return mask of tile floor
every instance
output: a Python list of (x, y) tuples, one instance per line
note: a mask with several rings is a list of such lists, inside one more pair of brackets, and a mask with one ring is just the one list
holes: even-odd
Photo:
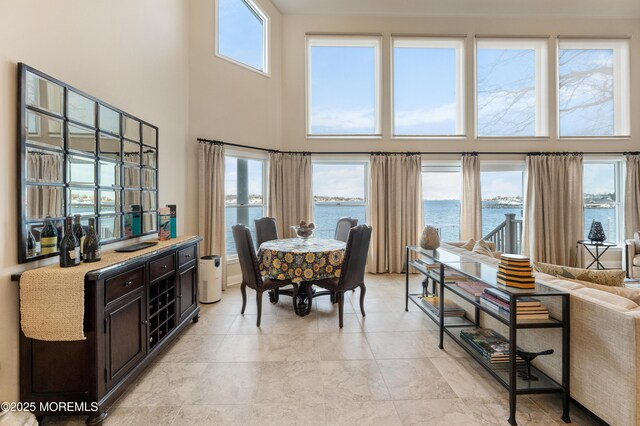
[[(105, 425), (251, 425), (507, 425), (508, 403), (506, 391), (452, 341), (445, 341), (445, 351), (437, 348), (438, 328), (423, 312), (410, 303), (409, 313), (404, 311), (404, 275), (367, 275), (366, 318), (359, 314), (359, 292), (346, 294), (344, 328), (338, 328), (337, 306), (332, 306), (327, 297), (314, 300), (313, 313), (303, 318), (294, 316), (290, 298), (283, 296), (275, 306), (264, 295), (262, 327), (255, 327), (255, 293), (249, 289), (246, 315), (240, 315), (241, 297), (238, 285), (225, 290), (222, 302), (203, 306), (199, 323), (190, 325), (110, 410)], [(559, 396), (519, 396), (517, 418), (520, 425), (539, 425), (562, 424)], [(596, 424), (584, 413), (572, 405), (573, 425)], [(46, 424), (83, 424), (84, 418), (51, 418)], [(419, 277), (414, 284), (419, 288)]]

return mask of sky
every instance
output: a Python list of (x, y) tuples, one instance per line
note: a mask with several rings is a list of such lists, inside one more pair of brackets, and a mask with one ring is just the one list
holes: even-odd
[(258, 70), (263, 70), (263, 28), (262, 23), (252, 11), (247, 6), (242, 0), (218, 0), (219, 15), (218, 20), (218, 49), (219, 53)]

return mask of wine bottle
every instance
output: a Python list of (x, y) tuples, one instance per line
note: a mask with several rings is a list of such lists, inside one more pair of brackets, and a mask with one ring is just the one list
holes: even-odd
[(75, 215), (74, 218), (73, 232), (77, 239), (78, 239), (80, 248), (80, 260), (84, 259), (83, 258), (83, 249), (85, 237), (85, 232), (82, 226), (80, 221), (81, 217), (80, 215)]
[(51, 222), (50, 216), (46, 216), (45, 223), (41, 232), (41, 246), (42, 254), (49, 254), (57, 252), (58, 246), (58, 232)]
[(28, 230), (27, 241), (27, 257), (33, 257), (37, 256), (38, 251), (37, 250), (37, 243), (30, 229)]
[(79, 243), (73, 231), (73, 221), (72, 217), (65, 217), (65, 223), (64, 234), (60, 246), (60, 251), (59, 262), (61, 267), (69, 267), (78, 266), (80, 263), (80, 254)]
[(99, 238), (95, 230), (95, 218), (89, 218), (89, 226), (87, 234), (84, 239), (83, 248), (83, 256), (85, 262), (95, 262), (101, 259), (100, 247), (100, 243)]

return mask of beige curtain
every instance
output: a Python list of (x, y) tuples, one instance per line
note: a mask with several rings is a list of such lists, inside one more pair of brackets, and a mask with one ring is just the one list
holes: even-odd
[(625, 223), (625, 238), (629, 239), (633, 238), (634, 233), (640, 230), (640, 154), (630, 154), (626, 156), (626, 170), (625, 193), (624, 205)]
[(524, 217), (523, 254), (530, 256), (532, 260), (560, 265), (573, 266), (578, 264), (579, 254), (576, 248), (577, 241), (584, 238), (583, 193), (583, 155), (529, 155), (526, 160), (527, 174), (527, 187), (525, 199)]
[(292, 236), (290, 226), (296, 225), (303, 221), (309, 222), (313, 221), (312, 183), (312, 169), (311, 156), (307, 154), (271, 153), (269, 159), (268, 216), (275, 218), (278, 230), (278, 235), (284, 238)]
[(226, 262), (224, 258), (226, 254), (225, 227), (225, 197), (224, 193), (225, 165), (224, 147), (222, 145), (207, 143), (201, 143), (199, 147), (198, 165), (199, 179), (198, 198), (199, 202), (198, 213), (198, 226), (200, 235), (204, 238), (200, 250), (202, 255), (223, 255), (223, 275), (223, 289), (226, 288)]
[(417, 153), (408, 155), (371, 155), (370, 192), (370, 223), (373, 230), (368, 265), (368, 271), (374, 273), (401, 273), (404, 269), (405, 246), (410, 245), (417, 245), (423, 225), (421, 169), (421, 157)]
[[(60, 217), (64, 216), (63, 205), (63, 199), (64, 191), (63, 187), (41, 185), (39, 186), (27, 185), (27, 219), (41, 219), (48, 216), (53, 217)], [(26, 174), (28, 182), (49, 183), (63, 183), (63, 158), (61, 154), (32, 151), (27, 152), (26, 167)]]
[(480, 169), (480, 162), (477, 154), (463, 154), (462, 159), (462, 192), (460, 226), (460, 234), (461, 240), (465, 241), (471, 239), (478, 240), (482, 238), (482, 211)]

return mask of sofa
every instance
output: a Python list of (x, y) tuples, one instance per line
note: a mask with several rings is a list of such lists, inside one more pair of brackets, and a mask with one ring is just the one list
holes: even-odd
[(625, 240), (625, 250), (624, 259), (625, 269), (627, 273), (627, 277), (633, 279), (640, 278), (640, 231), (634, 233), (634, 238), (632, 239)]
[[(553, 289), (567, 291), (570, 295), (570, 395), (574, 400), (611, 425), (631, 425), (640, 424), (640, 372), (638, 368), (640, 361), (640, 306), (630, 299), (586, 286), (574, 281), (559, 278), (535, 271), (536, 280)], [(539, 357), (534, 363), (557, 381), (561, 381), (561, 331), (557, 329), (518, 330), (518, 346), (526, 350), (537, 351), (554, 348), (555, 352), (552, 356)], [(497, 265), (498, 258), (477, 254), (456, 246), (444, 243), (442, 248), (468, 256), (486, 264)], [(496, 329), (504, 335), (507, 331), (504, 325), (487, 315), (482, 315), (480, 325)], [(552, 314), (559, 315), (560, 307), (551, 301), (551, 297), (544, 302)], [(450, 293), (447, 297), (451, 297), (472, 314), (472, 308)]]

